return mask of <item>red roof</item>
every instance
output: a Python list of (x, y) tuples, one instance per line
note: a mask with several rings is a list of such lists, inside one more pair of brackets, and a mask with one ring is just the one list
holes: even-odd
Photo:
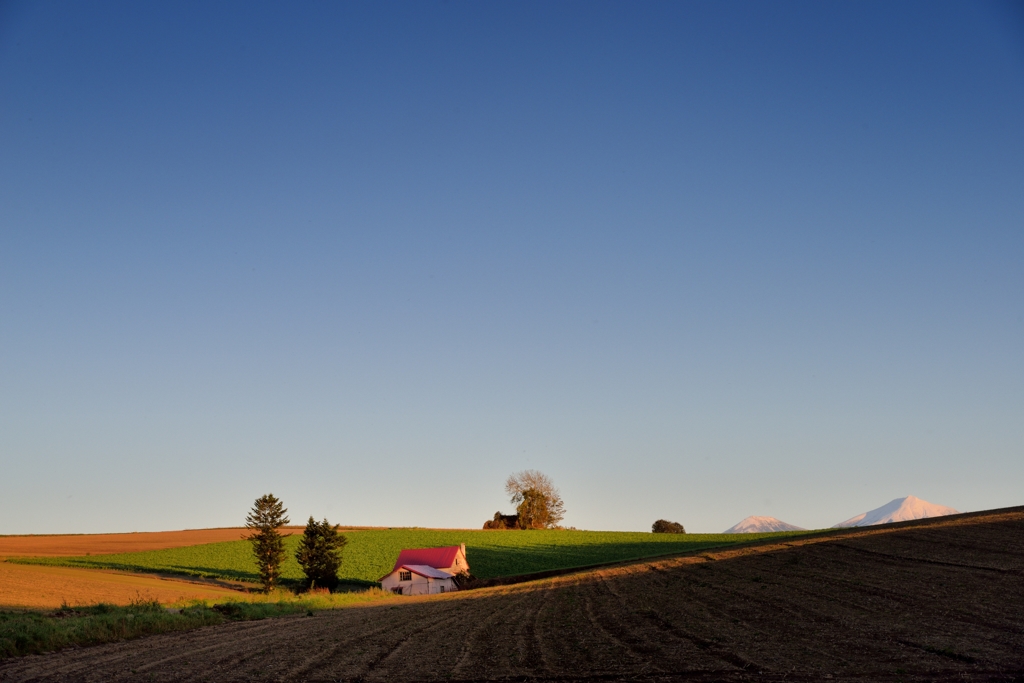
[(406, 549), (401, 551), (396, 561), (392, 571), (404, 565), (425, 565), (440, 569), (450, 568), (455, 562), (456, 557), (461, 549), (459, 545), (446, 547), (417, 549)]

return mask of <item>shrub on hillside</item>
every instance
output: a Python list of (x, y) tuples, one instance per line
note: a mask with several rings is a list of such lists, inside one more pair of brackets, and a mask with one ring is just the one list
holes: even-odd
[(492, 519), (485, 522), (482, 529), (502, 530), (519, 528), (518, 515), (504, 515), (498, 510)]
[(658, 519), (652, 526), (652, 533), (659, 533), (685, 534), (686, 532), (682, 524), (662, 519)]

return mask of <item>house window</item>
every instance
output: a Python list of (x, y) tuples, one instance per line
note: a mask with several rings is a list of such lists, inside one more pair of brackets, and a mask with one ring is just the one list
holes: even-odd
[(456, 557), (455, 564), (457, 566), (459, 566), (460, 562), (461, 561), (457, 558)]
[(412, 581), (412, 575), (411, 571), (400, 571), (400, 581)]
[(440, 593), (444, 593), (445, 591), (445, 587), (446, 586), (442, 585), (438, 588), (440, 589), (439, 591)]

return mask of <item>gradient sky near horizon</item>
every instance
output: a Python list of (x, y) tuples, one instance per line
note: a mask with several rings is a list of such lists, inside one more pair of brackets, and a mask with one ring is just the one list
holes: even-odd
[(908, 494), (965, 511), (1024, 504), (1024, 5), (980, 2), (688, 3), (413, 3), (1, 2), (0, 7), (0, 534), (154, 530), (240, 525), (254, 498), (269, 491), (282, 498), (296, 523), (311, 515), (350, 525), (478, 527), (498, 509), (510, 512), (502, 481), (515, 470), (538, 468), (559, 484), (568, 512), (565, 524), (588, 529), (647, 530), (656, 518), (676, 520), (695, 532), (718, 532), (751, 514), (770, 515), (804, 527), (825, 527)]

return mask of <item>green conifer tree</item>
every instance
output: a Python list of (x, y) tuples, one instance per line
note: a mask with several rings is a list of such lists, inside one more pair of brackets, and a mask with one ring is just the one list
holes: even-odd
[(317, 587), (333, 589), (338, 585), (338, 571), (342, 562), (341, 552), (347, 543), (346, 537), (339, 533), (337, 525), (331, 525), (326, 518), (321, 522), (317, 522), (310, 516), (295, 556), (306, 577), (307, 587), (312, 588)]
[(281, 573), (280, 568), (285, 556), (283, 537), (278, 530), (290, 522), (286, 515), (287, 511), (280, 500), (271, 494), (267, 494), (257, 499), (246, 520), (246, 528), (252, 532), (247, 538), (252, 544), (260, 579), (266, 592), (270, 592), (279, 581)]

